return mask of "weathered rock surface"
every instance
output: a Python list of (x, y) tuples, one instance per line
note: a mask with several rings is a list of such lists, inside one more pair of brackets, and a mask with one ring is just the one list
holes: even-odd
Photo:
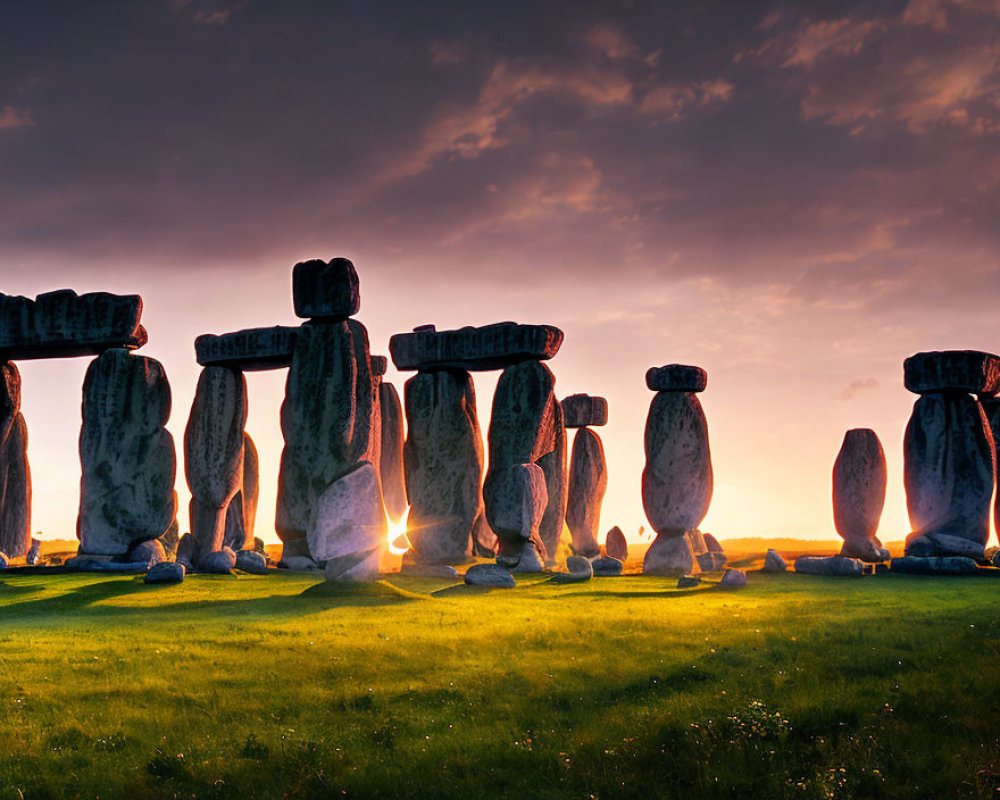
[(990, 426), (994, 441), (995, 455), (998, 466), (997, 491), (994, 497), (994, 530), (1000, 531), (1000, 398), (984, 399), (981, 404)]
[(169, 527), (176, 515), (176, 496), (174, 492), (176, 460), (173, 438), (164, 426), (169, 417), (171, 404), (170, 388), (163, 367), (154, 359), (135, 355), (124, 349), (109, 349), (90, 363), (83, 385), (82, 422), (79, 444), (82, 471), (80, 506), (77, 529), (81, 553), (118, 555), (128, 552), (135, 543), (160, 537)]
[(132, 563), (144, 563), (148, 569), (166, 560), (166, 555), (162, 543), (157, 539), (139, 542), (126, 554), (125, 561)]
[(889, 556), (876, 535), (884, 504), (887, 480), (886, 462), (881, 442), (872, 429), (853, 429), (847, 431), (833, 468), (833, 508), (835, 527), (844, 541), (841, 556), (860, 558), (867, 561), (883, 561)]
[(712, 551), (706, 551), (695, 556), (701, 570), (705, 572), (714, 572), (722, 570), (725, 566), (727, 562), (727, 556), (723, 553)]
[[(555, 444), (552, 450), (538, 459), (536, 463), (542, 470), (545, 481), (548, 501), (539, 528), (539, 536), (545, 548), (547, 564), (552, 565), (561, 540), (565, 524), (568, 499), (568, 481), (567, 460), (568, 446), (566, 430), (563, 424), (561, 408), (555, 403), (554, 439)], [(599, 552), (599, 548), (592, 553), (596, 556)]]
[(524, 361), (550, 359), (558, 352), (563, 340), (563, 332), (552, 325), (521, 325), (511, 322), (504, 322), (482, 327), (467, 327), (456, 330), (437, 331), (431, 327), (391, 336), (389, 345), (391, 357), (398, 370), (422, 370), (450, 368), (472, 371), (485, 371), (505, 368)]
[(645, 555), (643, 565), (643, 575), (674, 576), (696, 574), (700, 571), (700, 567), (692, 552), (688, 539), (682, 535), (678, 536), (671, 536), (660, 534), (649, 547)]
[(610, 577), (617, 576), (622, 574), (624, 563), (620, 560), (610, 556), (606, 556), (592, 561), (592, 569), (594, 577)]
[(719, 585), (726, 588), (742, 588), (746, 586), (748, 581), (747, 576), (743, 571), (731, 568), (725, 570)]
[(318, 499), (331, 484), (355, 470), (364, 461), (378, 463), (377, 411), (374, 401), (374, 378), (371, 374), (367, 330), (354, 319), (337, 323), (308, 323), (301, 326), (286, 384), (286, 395), (281, 411), (281, 425), (285, 443), (279, 474), (276, 519), (276, 531), (284, 542), (303, 539), (315, 525)]
[(708, 550), (705, 538), (700, 530), (695, 529), (686, 532), (685, 535), (688, 539), (693, 553), (697, 556), (706, 554)]
[(646, 383), (648, 388), (655, 392), (675, 392), (696, 393), (704, 391), (707, 387), (707, 374), (705, 370), (695, 366), (673, 364), (660, 367), (654, 367), (649, 369), (646, 374)]
[[(191, 494), (190, 513), (191, 531), (198, 543), (197, 564), (210, 553), (221, 550), (226, 544), (227, 515), (233, 499), (242, 488), (244, 457), (244, 430), (247, 414), (247, 391), (245, 379), (240, 371), (220, 366), (207, 366), (201, 372), (185, 432), (185, 474)], [(242, 516), (241, 503), (237, 503), (237, 512)]]
[(806, 556), (800, 556), (795, 560), (794, 567), (796, 573), (839, 577), (861, 577), (865, 572), (863, 563), (858, 559), (835, 556), (828, 557)]
[(236, 560), (236, 555), (231, 549), (223, 547), (223, 549), (207, 553), (201, 556), (198, 562), (197, 567), (199, 571), (212, 574), (229, 574), (235, 566)]
[(506, 588), (513, 588), (517, 585), (510, 572), (495, 564), (477, 564), (470, 567), (465, 574), (464, 581), (467, 585)]
[(259, 456), (250, 435), (244, 432), (243, 441), (243, 470), (241, 486), (228, 505), (226, 513), (224, 545), (237, 552), (254, 548), (254, 533), (257, 505), (259, 497)]
[(575, 435), (570, 464), (566, 513), (566, 523), (571, 532), (573, 552), (589, 557), (600, 553), (600, 548), (597, 540), (601, 509), (607, 486), (607, 468), (603, 446), (600, 437), (588, 428), (583, 426)]
[(38, 564), (40, 559), (40, 555), (41, 541), (36, 538), (32, 538), (30, 547), (25, 557), (27, 566), (34, 566)]
[(316, 561), (327, 562), (325, 572), (328, 580), (373, 580), (377, 578), (379, 555), (386, 544), (387, 527), (383, 509), (378, 473), (370, 462), (364, 462), (354, 471), (331, 484), (319, 499), (315, 526), (309, 531), (307, 539), (310, 553)]
[(60, 290), (39, 295), (33, 300), (23, 297), (0, 294), (0, 361), (90, 355), (97, 355), (111, 348), (135, 349), (145, 344), (148, 338), (145, 330), (140, 324), (142, 301), (138, 295), (117, 295), (101, 292), (78, 295), (73, 290)]
[[(179, 524), (176, 515), (169, 527), (159, 539), (168, 560), (174, 560), (177, 552), (180, 536)], [(176, 493), (175, 494), (175, 504), (177, 504)]]
[(603, 426), (607, 424), (608, 416), (608, 404), (606, 398), (584, 394), (574, 394), (563, 399), (561, 403), (564, 419), (565, 428), (579, 428), (589, 426)]
[(976, 398), (960, 393), (924, 394), (916, 402), (904, 436), (904, 481), (912, 532), (906, 539), (906, 555), (927, 557), (956, 555), (982, 558), (989, 533), (990, 504), (996, 481), (996, 453), (991, 431), (982, 408)]
[(544, 477), (541, 468), (534, 464), (520, 464), (509, 467), (504, 473), (494, 473), (494, 480), (490, 487), (493, 509), (490, 525), (499, 538), (501, 545), (497, 561), (504, 566), (513, 567), (522, 562), (526, 543), (534, 549), (539, 559), (544, 558), (545, 550), (538, 533), (539, 528), (548, 500)]
[(703, 533), (702, 536), (708, 552), (713, 552), (724, 553), (724, 549), (721, 544), (713, 534), (709, 533)]
[(260, 371), (284, 368), (290, 366), (298, 327), (284, 326), (273, 326), (247, 329), (218, 335), (204, 334), (195, 339), (196, 361), (203, 366), (221, 366), (244, 371)]
[(19, 371), (13, 363), (0, 362), (0, 550), (12, 558), (26, 555), (31, 545), (30, 524), (31, 496), (31, 479), (27, 453), (28, 438), (26, 422), (20, 412), (21, 396), (21, 383)]
[(787, 571), (787, 565), (785, 560), (776, 550), (768, 549), (766, 553), (762, 571), (769, 573), (782, 573)]
[(235, 557), (235, 568), (244, 572), (251, 574), (264, 575), (268, 574), (268, 567), (266, 559), (262, 554), (253, 550), (248, 550), (244, 549), (236, 552)]
[(379, 387), (379, 402), (381, 418), (380, 469), (385, 507), (386, 512), (390, 520), (400, 520), (406, 515), (408, 506), (404, 467), (404, 435), (403, 410), (396, 388), (390, 383), (381, 383)]
[(327, 262), (317, 259), (296, 263), (292, 273), (294, 310), (297, 317), (304, 318), (342, 320), (357, 314), (360, 309), (360, 299), (359, 278), (352, 262), (345, 258), (335, 258)]
[(520, 554), (516, 556), (516, 564), (513, 556), (498, 556), (497, 563), (517, 574), (542, 574), (546, 568), (538, 551), (532, 542), (525, 540), (522, 544)]
[(9, 560), (6, 554), (0, 551), (0, 570), (6, 570), (9, 566)]
[[(481, 484), (484, 457), (482, 439), (477, 413), (474, 386), (469, 373), (458, 370), (437, 370), (417, 374), (406, 382), (404, 391), (406, 408), (407, 436), (403, 449), (405, 492), (409, 500), (408, 535), (417, 558), (424, 563), (461, 563), (471, 555), (477, 524), (481, 524), (484, 512)], [(480, 534), (485, 538), (492, 536), (488, 530)]]
[(588, 581), (593, 577), (593, 568), (589, 559), (581, 557), (572, 556), (567, 559), (566, 565), (567, 569), (567, 573), (557, 573), (553, 575), (552, 581), (558, 583), (580, 583)]
[(179, 583), (184, 580), (186, 573), (186, 569), (183, 564), (175, 562), (163, 561), (150, 568), (144, 579), (145, 584), (170, 584)]
[(606, 533), (605, 550), (607, 556), (623, 562), (627, 561), (628, 556), (628, 544), (623, 532), (618, 526), (615, 526)]
[(678, 578), (676, 589), (684, 589), (693, 588), (697, 586), (701, 583), (701, 579), (699, 575), (683, 575)]
[(921, 394), (949, 391), (966, 392), (972, 394), (995, 394), (1000, 392), (1000, 356), (977, 351), (932, 351), (918, 353), (904, 360), (904, 384), (908, 391)]
[(907, 556), (892, 559), (890, 567), (892, 573), (901, 574), (925, 574), (929, 575), (938, 574), (952, 575), (963, 574), (976, 574), (982, 572), (973, 558), (953, 556), (949, 557), (923, 557)]
[(698, 527), (708, 510), (713, 490), (713, 477), (706, 419), (699, 401), (694, 394), (676, 391), (662, 391), (655, 395), (651, 404), (645, 431), (646, 464), (642, 477), (642, 496), (645, 513), (652, 526), (658, 533), (679, 536)]
[(387, 357), (379, 355), (371, 355), (371, 367), (373, 375), (377, 377), (385, 376), (388, 368), (388, 361)]

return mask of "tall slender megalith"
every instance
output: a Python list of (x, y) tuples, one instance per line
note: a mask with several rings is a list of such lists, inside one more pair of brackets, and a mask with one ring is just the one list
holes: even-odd
[(386, 514), (391, 521), (400, 521), (406, 515), (408, 506), (404, 466), (404, 447), (403, 408), (395, 386), (387, 382), (382, 382), (379, 387), (379, 407), (381, 423), (380, 472)]
[(0, 363), (0, 552), (11, 558), (25, 556), (31, 546), (30, 515), (31, 482), (27, 454), (27, 427), (23, 416), (20, 411), (21, 395), (21, 383), (19, 371), (12, 362)]
[(881, 443), (876, 433), (870, 429), (854, 429), (847, 431), (833, 468), (833, 510), (836, 529), (844, 541), (840, 555), (874, 562), (888, 559), (889, 555), (876, 535), (884, 504), (887, 481), (886, 461)]
[(572, 538), (572, 548), (577, 555), (592, 557), (601, 555), (598, 537), (601, 509), (607, 486), (607, 468), (602, 441), (590, 427), (606, 425), (608, 408), (606, 399), (583, 394), (566, 397), (561, 403), (566, 428), (576, 428), (569, 471), (566, 519)]

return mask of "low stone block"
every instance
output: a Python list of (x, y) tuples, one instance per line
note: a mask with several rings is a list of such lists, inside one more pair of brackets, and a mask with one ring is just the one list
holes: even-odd
[(439, 564), (409, 563), (404, 561), (400, 571), (400, 575), (410, 577), (433, 578), (451, 580), (456, 580), (461, 577), (457, 570), (452, 566)]
[(179, 563), (173, 562), (163, 561), (150, 568), (144, 579), (145, 584), (173, 584), (182, 582), (186, 574), (186, 569), (184, 565)]
[(360, 309), (359, 279), (353, 263), (347, 258), (335, 258), (327, 262), (317, 259), (298, 263), (293, 268), (293, 303), (296, 316), (308, 319), (345, 319), (357, 314)]
[(260, 553), (253, 550), (241, 550), (236, 553), (235, 564), (235, 568), (244, 572), (251, 574), (264, 575), (268, 574), (268, 567), (266, 558)]
[(551, 325), (522, 325), (511, 322), (504, 322), (482, 327), (467, 327), (450, 331), (421, 330), (392, 336), (389, 345), (391, 357), (398, 370), (424, 370), (452, 368), (474, 371), (486, 371), (500, 369), (528, 360), (548, 360), (557, 353), (563, 341), (563, 331)]
[(195, 339), (196, 361), (203, 366), (224, 366), (243, 371), (262, 371), (290, 367), (298, 327), (274, 326), (272, 327), (252, 328), (218, 335), (205, 333)]
[(212, 574), (229, 574), (235, 565), (236, 559), (235, 553), (226, 547), (221, 550), (212, 552), (201, 557), (197, 566), (199, 571)]
[(707, 572), (721, 571), (727, 563), (727, 558), (725, 554), (719, 552), (709, 551), (695, 556), (701, 570)]
[(608, 404), (606, 398), (584, 394), (575, 394), (564, 398), (561, 402), (564, 419), (564, 427), (569, 428), (576, 428), (588, 426), (603, 426), (607, 424), (608, 418)]
[(624, 564), (621, 560), (608, 556), (592, 560), (592, 569), (594, 577), (614, 577), (622, 574)]
[(945, 557), (927, 557), (905, 556), (906, 557), (894, 558), (890, 563), (890, 572), (897, 574), (944, 575), (976, 574), (981, 572), (977, 562), (971, 558), (957, 556)]
[(724, 553), (724, 549), (721, 544), (713, 534), (709, 533), (704, 533), (702, 534), (707, 550), (710, 552)]
[(723, 587), (732, 589), (745, 587), (748, 582), (747, 575), (741, 570), (731, 568), (725, 570), (719, 585)]
[(496, 587), (503, 588), (512, 588), (516, 586), (516, 582), (510, 572), (495, 564), (478, 564), (469, 567), (465, 575), (464, 580), (467, 585)]
[(776, 550), (770, 549), (766, 552), (762, 571), (769, 573), (782, 573), (787, 571), (787, 564), (783, 558)]
[(648, 388), (653, 391), (703, 392), (707, 387), (707, 373), (704, 369), (694, 366), (673, 364), (660, 367), (654, 367), (649, 369), (646, 374), (646, 383)]
[(842, 577), (859, 577), (865, 574), (864, 564), (858, 559), (836, 556), (826, 557), (806, 556), (800, 556), (794, 563), (795, 573)]
[(919, 394), (946, 391), (960, 391), (976, 394), (992, 395), (1000, 392), (1000, 356), (980, 351), (965, 350), (961, 351), (934, 351), (918, 353), (904, 360), (904, 384), (907, 390)]
[(678, 578), (677, 587), (679, 589), (684, 589), (696, 587), (701, 583), (701, 578), (697, 575), (683, 575)]

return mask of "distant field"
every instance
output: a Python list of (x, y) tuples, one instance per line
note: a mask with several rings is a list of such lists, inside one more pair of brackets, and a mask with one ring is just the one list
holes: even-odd
[(139, 578), (86, 575), (0, 575), (0, 798), (497, 798), (731, 798), (996, 797), (1000, 784), (1000, 580), (882, 576), (854, 580), (752, 574), (749, 588), (731, 593), (710, 585), (680, 592), (668, 578), (607, 578), (576, 586), (554, 586), (535, 576), (513, 590), (479, 591), (438, 581), (398, 578), (362, 587), (331, 586), (306, 575), (193, 576), (180, 586), (146, 587)]

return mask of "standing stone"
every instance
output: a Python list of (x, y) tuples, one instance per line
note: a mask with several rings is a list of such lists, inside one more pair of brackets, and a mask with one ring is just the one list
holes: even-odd
[(604, 451), (600, 437), (588, 427), (582, 427), (575, 434), (569, 473), (569, 488), (566, 521), (571, 533), (574, 552), (589, 557), (599, 555), (600, 551), (597, 539), (601, 508), (607, 485), (607, 469)]
[(396, 388), (390, 383), (383, 383), (379, 387), (379, 403), (381, 418), (381, 440), (380, 469), (383, 491), (383, 498), (387, 515), (393, 521), (401, 520), (406, 514), (408, 505), (404, 472), (404, 449), (403, 410)]
[(31, 546), (30, 523), (31, 489), (30, 470), (27, 457), (27, 427), (23, 416), (20, 412), (21, 394), (21, 381), (19, 372), (13, 363), (4, 362), (0, 364), (0, 551), (12, 558), (26, 555)]
[(510, 468), (496, 485), (496, 492), (508, 492), (507, 496), (499, 498), (497, 514), (495, 518), (495, 529), (502, 542), (510, 542), (509, 546), (498, 555), (497, 564), (520, 573), (536, 573), (545, 571), (541, 558), (545, 548), (540, 542), (538, 531), (548, 502), (547, 491), (543, 471), (535, 464), (520, 464)]
[(605, 548), (606, 555), (623, 562), (627, 561), (628, 555), (628, 544), (625, 535), (618, 526), (614, 526), (606, 535)]
[(276, 518), (276, 531), (285, 544), (301, 542), (315, 525), (318, 499), (332, 484), (358, 468), (364, 460), (375, 465), (378, 461), (377, 421), (367, 331), (362, 324), (353, 319), (339, 322), (311, 322), (302, 325), (296, 339), (281, 412), (281, 425), (285, 443), (279, 473)]
[(904, 436), (904, 479), (912, 533), (906, 538), (905, 555), (922, 557), (961, 556), (982, 559), (989, 534), (990, 504), (996, 480), (996, 460), (995, 447), (990, 427), (979, 401), (970, 395), (956, 392), (925, 393), (916, 402)]
[(243, 470), (241, 486), (229, 503), (226, 514), (224, 545), (238, 554), (242, 551), (254, 548), (254, 529), (259, 490), (259, 464), (257, 451), (249, 434), (243, 433)]
[(483, 518), (483, 502), (481, 480), (484, 457), (473, 382), (469, 373), (461, 370), (443, 369), (430, 372), (421, 372), (407, 381), (404, 388), (407, 425), (407, 436), (403, 451), (406, 495), (409, 499), (408, 536), (418, 561), (426, 563), (461, 563), (471, 555), (477, 526)]
[(555, 419), (553, 423), (555, 439), (552, 451), (538, 459), (537, 463), (545, 477), (548, 501), (539, 529), (539, 535), (546, 549), (548, 565), (552, 566), (564, 529), (568, 499), (567, 448), (567, 438), (561, 407), (557, 402), (554, 407)]
[[(190, 515), (191, 531), (198, 543), (197, 562), (226, 546), (227, 516), (234, 499), (242, 487), (244, 455), (244, 429), (247, 413), (247, 390), (243, 372), (220, 366), (209, 366), (202, 369), (185, 432), (185, 475), (191, 492)], [(235, 503), (238, 513), (242, 516), (242, 503)]]
[(152, 358), (135, 355), (123, 348), (113, 348), (94, 359), (88, 368), (83, 387), (82, 422), (79, 445), (82, 472), (80, 505), (77, 528), (81, 554), (120, 555), (128, 552), (136, 543), (160, 537), (169, 527), (176, 514), (175, 480), (176, 460), (173, 438), (164, 426), (169, 417), (171, 404), (170, 388), (162, 365)]
[(998, 465), (997, 488), (995, 495), (993, 512), (994, 516), (994, 530), (1000, 531), (1000, 398), (989, 398), (982, 400), (982, 405), (991, 429), (994, 442), (994, 450)]
[(888, 554), (876, 535), (884, 504), (887, 481), (886, 463), (883, 449), (877, 434), (871, 429), (854, 429), (847, 431), (833, 469), (833, 507), (835, 526), (844, 543), (840, 555), (870, 561), (882, 561), (888, 559)]
[[(560, 430), (562, 426), (561, 410), (554, 394), (555, 378), (546, 366), (536, 361), (527, 361), (506, 368), (501, 375), (495, 391), (488, 437), (490, 453), (489, 466), (483, 488), (488, 523), (499, 539), (499, 554), (507, 559), (520, 557), (523, 548), (522, 531), (509, 525), (508, 520), (517, 515), (522, 503), (521, 494), (528, 485), (517, 468), (523, 465), (539, 464), (543, 457), (555, 451), (556, 455), (547, 462), (549, 483), (555, 490), (552, 496), (546, 496), (546, 503), (565, 509), (565, 479), (559, 480), (558, 453)], [(546, 558), (546, 545), (539, 536), (533, 542), (539, 557)]]

